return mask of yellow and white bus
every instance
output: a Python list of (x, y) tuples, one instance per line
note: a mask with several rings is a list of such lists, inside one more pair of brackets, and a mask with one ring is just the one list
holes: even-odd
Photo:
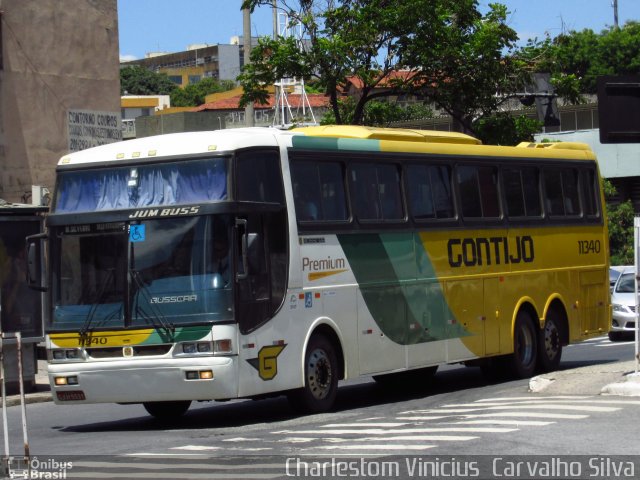
[[(221, 400), (286, 393), (296, 407), (309, 411), (325, 411), (333, 405), (339, 380), (365, 375), (384, 381), (395, 374), (425, 377), (447, 362), (477, 364), (488, 370), (507, 367), (519, 378), (558, 367), (564, 345), (607, 332), (610, 322), (608, 279), (608, 243), (603, 199), (595, 156), (586, 145), (572, 143), (524, 144), (514, 147), (483, 146), (472, 137), (454, 133), (328, 125), (294, 130), (244, 129), (164, 135), (111, 144), (67, 155), (59, 163), (46, 241), (29, 240), (33, 283), (48, 290), (47, 346), (53, 398), (58, 403), (142, 403), (151, 415), (166, 418), (184, 414), (192, 401)], [(37, 264), (46, 242), (48, 261), (45, 286), (38, 284)]]

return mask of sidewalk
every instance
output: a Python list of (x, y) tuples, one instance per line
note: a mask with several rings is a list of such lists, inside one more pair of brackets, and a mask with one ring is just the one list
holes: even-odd
[(559, 395), (599, 395), (640, 396), (640, 375), (635, 373), (637, 362), (633, 361), (605, 363), (578, 368), (553, 372), (534, 377), (530, 380), (529, 390), (534, 393), (541, 393)]
[[(46, 360), (38, 360), (38, 370), (35, 376), (35, 391), (25, 392), (25, 403), (29, 404), (34, 403), (48, 402), (52, 400), (47, 373), (47, 364)], [(20, 398), (19, 394), (7, 395), (7, 406), (13, 406), (20, 405)]]

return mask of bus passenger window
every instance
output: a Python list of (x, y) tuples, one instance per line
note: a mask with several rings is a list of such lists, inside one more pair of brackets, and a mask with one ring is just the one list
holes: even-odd
[(545, 191), (546, 205), (549, 214), (553, 216), (576, 216), (580, 215), (580, 210), (578, 190), (578, 171), (573, 168), (546, 168), (544, 171)]
[(600, 215), (598, 206), (599, 204), (597, 194), (597, 177), (594, 170), (583, 170), (581, 173), (581, 181), (582, 195), (584, 203), (583, 208), (585, 215), (592, 217), (599, 217)]
[(457, 169), (457, 177), (460, 193), (463, 216), (469, 218), (498, 218), (500, 215), (497, 184), (497, 171), (495, 167), (473, 166), (459, 166)]
[(454, 216), (453, 211), (453, 203), (451, 195), (450, 170), (447, 166), (408, 165), (407, 169), (409, 188), (409, 199), (412, 209), (413, 217), (417, 220), (451, 218)]
[(386, 164), (377, 165), (369, 164), (357, 164), (352, 167), (351, 176), (354, 198), (354, 209), (359, 220), (400, 220), (404, 219), (400, 188), (400, 176), (396, 165)]
[(348, 219), (342, 165), (336, 162), (293, 161), (291, 165), (291, 172), (297, 221), (344, 221)]
[(503, 173), (507, 214), (511, 217), (540, 217), (542, 212), (541, 208), (539, 190), (539, 176), (538, 169), (534, 167), (524, 167), (520, 168), (504, 168)]

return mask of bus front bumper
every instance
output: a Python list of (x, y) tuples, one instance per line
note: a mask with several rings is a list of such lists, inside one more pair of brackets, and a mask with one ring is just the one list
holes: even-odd
[(206, 357), (163, 360), (143, 360), (107, 363), (101, 362), (91, 362), (60, 364), (52, 363), (48, 365), (48, 374), (54, 402), (58, 404), (89, 403), (136, 403), (156, 401), (197, 400), (218, 400), (236, 398), (238, 390), (238, 372), (237, 357)]

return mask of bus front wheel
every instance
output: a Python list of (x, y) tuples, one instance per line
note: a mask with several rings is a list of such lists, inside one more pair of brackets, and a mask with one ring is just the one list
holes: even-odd
[(288, 398), (292, 407), (296, 410), (306, 413), (317, 413), (329, 410), (336, 399), (338, 379), (337, 356), (333, 345), (324, 335), (313, 335), (309, 341), (305, 355), (304, 372), (305, 383), (303, 387), (289, 393)]
[(191, 401), (160, 401), (158, 402), (147, 402), (143, 403), (145, 410), (152, 416), (159, 420), (167, 421), (175, 419), (185, 414), (190, 407)]
[(515, 377), (520, 378), (528, 378), (532, 376), (535, 371), (538, 351), (537, 330), (529, 312), (525, 310), (521, 310), (516, 317), (514, 332), (514, 352), (511, 357), (511, 370)]

